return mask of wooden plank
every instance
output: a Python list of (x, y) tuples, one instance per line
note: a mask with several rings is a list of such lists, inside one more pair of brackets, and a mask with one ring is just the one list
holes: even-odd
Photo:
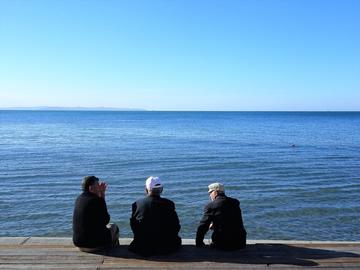
[(3, 249), (5, 248), (0, 248), (0, 256), (4, 255), (13, 256), (30, 255), (34, 256), (39, 255), (48, 255), (52, 254), (59, 255), (64, 255), (64, 256), (68, 255), (79, 256), (90, 257), (99, 256), (103, 254), (96, 254), (81, 252), (77, 249), (53, 248), (11, 248)]
[(0, 269), (3, 270), (7, 269), (8, 270), (16, 269), (19, 270), (68, 270), (87, 269), (91, 270), (95, 270), (99, 269), (98, 266), (90, 265), (92, 264), (71, 265), (65, 265), (67, 266), (55, 264), (53, 265), (49, 264), (45, 265), (24, 264), (22, 265), (0, 265)]
[(0, 237), (0, 245), (19, 245), (23, 243), (24, 242), (30, 238), (28, 237)]
[(71, 238), (65, 237), (31, 237), (23, 244), (26, 245), (35, 245), (46, 246), (50, 245), (65, 246), (73, 246), (73, 243)]
[(50, 257), (39, 258), (35, 257), (31, 258), (20, 258), (14, 259), (10, 258), (0, 259), (0, 265), (5, 264), (34, 264), (32, 265), (39, 264), (43, 265), (52, 264), (62, 265), (73, 264), (85, 264), (98, 265), (102, 264), (102, 260), (87, 259), (87, 260), (74, 258), (70, 259), (60, 258), (56, 258), (49, 256)]
[(360, 245), (360, 242), (352, 241), (316, 241), (296, 240), (253, 240), (249, 239), (251, 240), (247, 240), (247, 244), (279, 244), (294, 245), (298, 246), (305, 245), (317, 246), (326, 245), (331, 246), (331, 245), (335, 246), (342, 245)]

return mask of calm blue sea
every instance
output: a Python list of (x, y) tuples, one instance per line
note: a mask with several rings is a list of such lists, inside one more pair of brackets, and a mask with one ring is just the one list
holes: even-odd
[(144, 195), (144, 180), (151, 175), (160, 176), (164, 183), (164, 196), (174, 201), (181, 221), (181, 237), (193, 239), (204, 205), (208, 202), (207, 185), (218, 180), (225, 184), (227, 194), (240, 200), (249, 239), (347, 240), (360, 240), (360, 113), (292, 112), (128, 112), (50, 111), (0, 111), (0, 236), (71, 236), (73, 203), (80, 190), (81, 178), (86, 175), (95, 175), (108, 182), (107, 202), (112, 221), (120, 225), (121, 237), (132, 237), (129, 222), (131, 203)]

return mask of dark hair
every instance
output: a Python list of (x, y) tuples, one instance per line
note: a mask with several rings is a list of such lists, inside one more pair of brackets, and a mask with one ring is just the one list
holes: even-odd
[(97, 177), (93, 176), (85, 176), (82, 181), (82, 185), (81, 183), (82, 189), (84, 191), (89, 191), (89, 187), (99, 180)]

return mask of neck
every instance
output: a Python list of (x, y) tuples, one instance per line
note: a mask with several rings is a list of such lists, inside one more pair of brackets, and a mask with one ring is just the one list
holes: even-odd
[(149, 193), (148, 196), (155, 197), (160, 197), (160, 194), (155, 194)]

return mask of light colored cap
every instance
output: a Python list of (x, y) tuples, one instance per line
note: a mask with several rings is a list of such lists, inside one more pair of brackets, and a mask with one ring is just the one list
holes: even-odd
[(224, 186), (223, 184), (219, 183), (213, 183), (209, 185), (208, 188), (209, 190), (208, 191), (209, 193), (213, 191), (218, 191), (223, 192), (225, 191)]
[(161, 179), (158, 177), (149, 176), (151, 177), (147, 178), (146, 182), (145, 186), (146, 184), (146, 189), (150, 191), (151, 190), (154, 188), (162, 188), (162, 186)]

